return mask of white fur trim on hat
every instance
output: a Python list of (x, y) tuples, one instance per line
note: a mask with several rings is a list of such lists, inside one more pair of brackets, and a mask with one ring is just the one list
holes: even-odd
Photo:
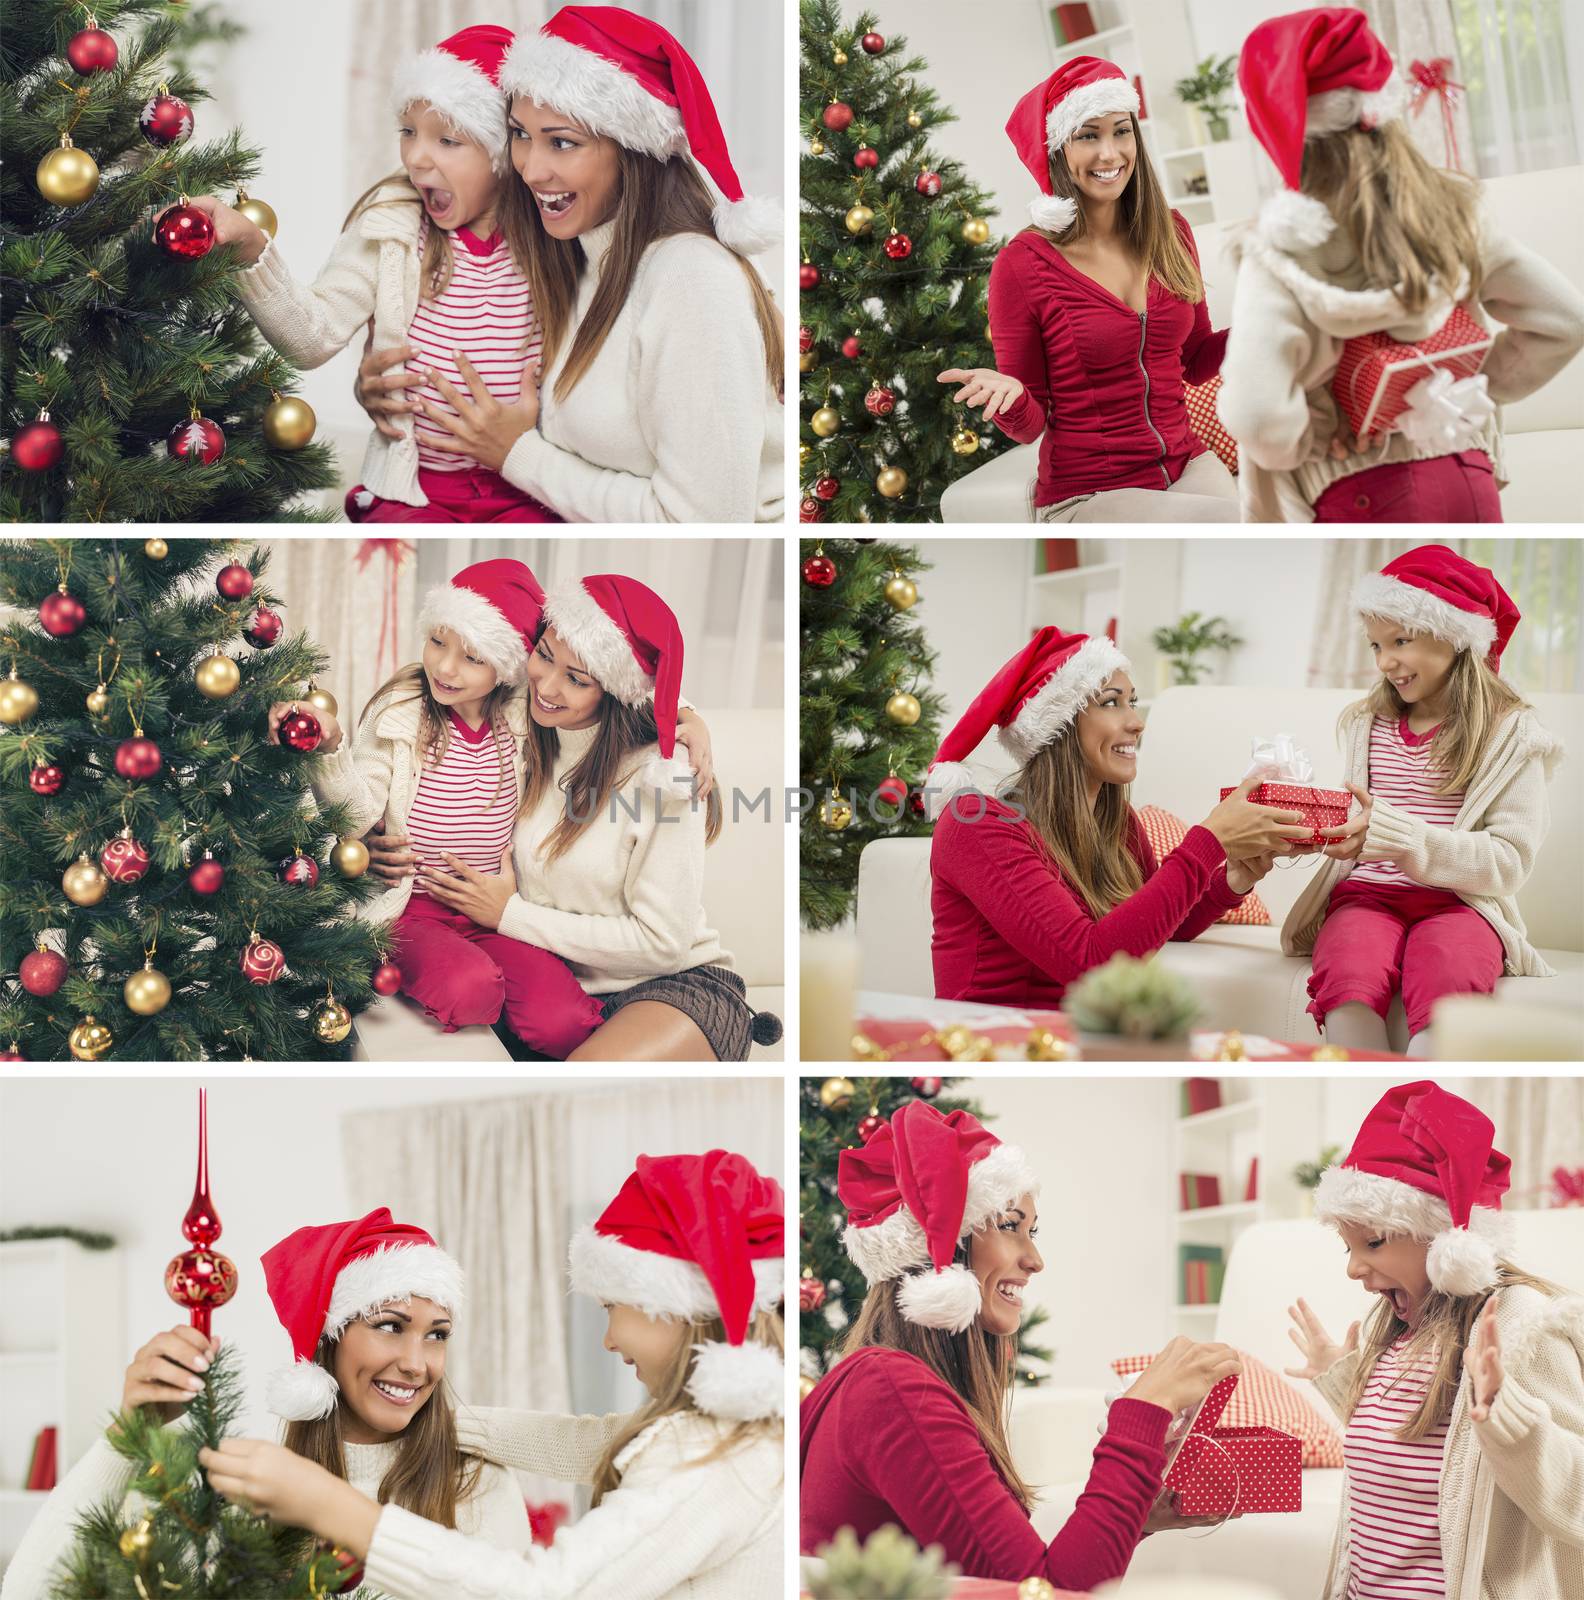
[(1335, 231), (1336, 222), (1329, 210), (1321, 201), (1294, 190), (1283, 189), (1272, 195), (1260, 205), (1254, 225), (1254, 234), (1277, 250), (1291, 253), (1319, 247)]
[(463, 1301), (463, 1273), (458, 1261), (434, 1245), (397, 1245), (384, 1247), (347, 1264), (337, 1276), (322, 1334), (336, 1340), (349, 1323), (392, 1302), (407, 1302), (416, 1297), (428, 1299), (454, 1314)]
[(775, 201), (764, 197), (746, 196), (735, 203), (722, 198), (715, 204), (712, 215), (715, 234), (721, 243), (738, 255), (751, 256), (765, 251), (781, 240), (784, 230), (782, 207)]
[[(569, 1248), (569, 1274), (573, 1290), (605, 1302), (629, 1305), (654, 1318), (701, 1320), (720, 1316), (715, 1294), (703, 1270), (695, 1263), (633, 1247), (588, 1225), (575, 1232)], [(784, 1297), (784, 1265), (780, 1256), (754, 1260), (755, 1311), (774, 1310)]]
[(902, 1277), (896, 1292), (896, 1304), (905, 1319), (918, 1325), (959, 1333), (971, 1326), (980, 1310), (982, 1294), (978, 1281), (965, 1266), (957, 1262), (938, 1272), (929, 1267)]
[(1357, 127), (1374, 128), (1384, 122), (1402, 117), (1408, 108), (1409, 96), (1407, 85), (1395, 69), (1377, 91), (1365, 91), (1354, 88), (1341, 88), (1310, 95), (1306, 100), (1305, 138), (1315, 138)]
[(1400, 624), (1419, 634), (1427, 634), (1459, 649), (1477, 652), (1482, 658), (1496, 641), (1495, 619), (1480, 613), (1464, 611), (1421, 588), (1380, 572), (1362, 575), (1354, 585), (1351, 605), (1361, 616), (1374, 616)]
[(1116, 671), (1128, 669), (1129, 662), (1116, 645), (1103, 635), (1092, 635), (1074, 652), (1018, 712), (1013, 722), (997, 732), (1001, 746), (1022, 763), (1027, 761), (1047, 745), (1058, 739), (1079, 713)]
[(314, 1360), (298, 1360), (293, 1365), (276, 1369), (267, 1377), (266, 1406), (271, 1413), (288, 1421), (311, 1421), (327, 1416), (335, 1409), (339, 1387), (333, 1375)]
[(450, 125), (489, 152), (494, 173), (503, 174), (509, 162), (505, 96), (479, 68), (436, 46), (409, 59), (398, 71), (391, 92), (392, 109), (399, 115), (417, 101), (427, 101)]
[(642, 670), (624, 633), (577, 579), (558, 586), (546, 596), (543, 615), (569, 649), (576, 654), (605, 691), (630, 707), (637, 707), (654, 698), (655, 680)]
[[(916, 1267), (930, 1265), (929, 1246), (922, 1226), (904, 1204), (880, 1223), (862, 1227), (849, 1223), (842, 1235), (843, 1247), (871, 1285), (887, 1281)], [(1013, 1205), (1021, 1195), (1038, 1193), (1039, 1183), (1020, 1148), (1002, 1142), (970, 1166), (964, 1213), (958, 1232), (959, 1240)]]
[(494, 669), (501, 684), (514, 687), (526, 681), (530, 646), (527, 640), (497, 607), (473, 590), (447, 583), (428, 590), (419, 616), (419, 632), (426, 637), (433, 630), (445, 625), (458, 634), (471, 651)]
[(780, 1353), (763, 1344), (750, 1340), (736, 1346), (716, 1341), (694, 1345), (695, 1362), (685, 1385), (697, 1408), (705, 1414), (731, 1421), (757, 1421), (782, 1416), (785, 1410), (786, 1373)]
[(1138, 94), (1126, 78), (1108, 76), (1076, 88), (1052, 107), (1046, 118), (1047, 151), (1052, 155), (1086, 122), (1095, 116), (1116, 112), (1128, 112), (1136, 116), (1141, 108)]
[(1053, 196), (1040, 195), (1029, 203), (1029, 213), (1036, 227), (1055, 233), (1063, 233), (1071, 227), (1077, 216), (1077, 203), (1072, 199)]
[(613, 138), (620, 144), (663, 161), (689, 148), (680, 110), (653, 96), (638, 80), (615, 63), (587, 49), (550, 34), (520, 32), (503, 60), (499, 82), (509, 98), (523, 97), (571, 117), (595, 135)]

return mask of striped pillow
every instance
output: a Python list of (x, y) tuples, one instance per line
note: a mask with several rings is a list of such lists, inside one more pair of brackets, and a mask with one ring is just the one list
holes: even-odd
[[(1161, 861), (1183, 841), (1189, 825), (1169, 812), (1157, 807), (1147, 805), (1138, 809), (1137, 816), (1157, 861)], [(1272, 924), (1270, 913), (1256, 891), (1251, 890), (1239, 905), (1216, 919), (1220, 923), (1235, 925), (1266, 926)]]

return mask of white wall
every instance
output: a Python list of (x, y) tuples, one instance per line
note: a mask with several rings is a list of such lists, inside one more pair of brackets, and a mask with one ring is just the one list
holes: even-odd
[(1325, 542), (1317, 537), (1262, 540), (1192, 539), (1182, 540), (1180, 610), (1222, 616), (1245, 643), (1227, 656), (1212, 655), (1213, 674), (1209, 681), (1232, 686), (1286, 685), (1304, 687), (1309, 646), (1313, 631)]
[(1034, 541), (1027, 539), (928, 539), (919, 541), (920, 552), (933, 566), (918, 578), (919, 599), (911, 614), (920, 622), (938, 659), (931, 685), (946, 698), (942, 720), (942, 733), (946, 733), (993, 675), (1025, 641), (1023, 631), (1024, 591), (1034, 566)]

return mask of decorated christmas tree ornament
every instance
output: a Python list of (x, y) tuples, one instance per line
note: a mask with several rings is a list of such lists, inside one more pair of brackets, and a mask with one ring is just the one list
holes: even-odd
[(906, 784), (893, 770), (876, 789), (877, 798), (885, 803), (894, 807), (900, 807), (906, 799), (908, 792)]
[(172, 988), (166, 976), (154, 968), (151, 953), (141, 970), (129, 976), (123, 987), (123, 999), (128, 1009), (138, 1016), (149, 1016), (156, 1014), (165, 1008), (172, 996)]
[(0, 724), (16, 725), (30, 717), (37, 710), (38, 696), (32, 686), (20, 678), (14, 664), (7, 678), (0, 682)]
[(917, 602), (918, 594), (916, 586), (911, 580), (899, 572), (894, 572), (883, 588), (885, 597), (895, 611), (904, 611), (911, 608)]
[(906, 259), (911, 253), (913, 247), (911, 237), (893, 228), (883, 243), (883, 249), (888, 258), (894, 261)]
[(896, 404), (896, 396), (894, 390), (887, 386), (876, 384), (867, 391), (864, 398), (865, 409), (873, 416), (882, 417), (892, 414)]
[(188, 875), (188, 886), (196, 893), (207, 897), (218, 893), (224, 882), (224, 869), (207, 848), (198, 862), (193, 865)]
[(921, 114), (915, 111), (910, 111), (906, 118), (906, 123), (909, 128), (915, 130), (920, 129), (923, 125), (924, 120)]
[(90, 715), (97, 717), (102, 716), (108, 711), (110, 703), (107, 684), (101, 683), (85, 697), (85, 706)]
[(854, 334), (849, 336), (842, 342), (842, 355), (848, 359), (859, 359), (862, 354), (862, 344), (858, 335)]
[(194, 124), (191, 110), (187, 103), (170, 93), (168, 85), (161, 84), (156, 93), (144, 106), (139, 117), (139, 129), (146, 140), (157, 147), (166, 148), (190, 137)]
[(277, 393), (263, 414), (262, 430), (265, 441), (272, 449), (290, 452), (303, 448), (313, 439), (316, 426), (316, 416), (308, 402), (299, 396), (282, 396)]
[(809, 150), (811, 155), (816, 156), (820, 156), (824, 154), (826, 150), (826, 146), (823, 140), (816, 136), (810, 139)]
[(331, 856), (332, 863), (343, 877), (354, 878), (362, 876), (366, 871), (370, 862), (369, 852), (361, 840), (351, 836), (343, 836), (332, 849)]
[(36, 419), (20, 429), (12, 441), (10, 455), (13, 462), (22, 470), (32, 472), (47, 471), (58, 463), (63, 453), (64, 441), (59, 429), (51, 420), (48, 410), (41, 410)]
[(249, 196), (245, 190), (238, 190), (232, 207), (250, 220), (272, 239), (276, 236), (279, 224), (276, 213), (267, 203)]
[(833, 65), (840, 67), (845, 66), (848, 62), (849, 58), (847, 52), (838, 46), (833, 51), (832, 57)]
[(147, 558), (153, 561), (162, 561), (169, 555), (169, 544), (163, 537), (153, 536), (144, 541), (144, 553)]
[(113, 1037), (109, 1028), (89, 1014), (72, 1029), (68, 1037), (69, 1052), (75, 1060), (94, 1061), (103, 1058), (113, 1047)]
[(803, 581), (813, 588), (827, 588), (834, 584), (837, 576), (836, 564), (824, 554), (821, 544), (813, 556), (804, 561), (802, 568)]
[(988, 222), (983, 218), (968, 217), (961, 226), (960, 235), (968, 243), (976, 246), (986, 244), (991, 236)]
[(853, 160), (854, 167), (859, 170), (870, 170), (876, 167), (879, 162), (878, 152), (866, 145), (861, 144), (858, 150), (854, 153)]
[(226, 448), (225, 435), (217, 423), (200, 415), (194, 407), (189, 419), (176, 423), (167, 437), (167, 448), (170, 456), (200, 464), (211, 464), (220, 459)]
[(806, 291), (811, 290), (818, 286), (821, 280), (820, 269), (812, 263), (804, 261), (800, 267), (800, 289)]
[(870, 1112), (860, 1119), (856, 1126), (857, 1135), (862, 1142), (867, 1143), (879, 1130), (885, 1126), (885, 1119), (879, 1115), (877, 1108), (872, 1108)]
[(972, 455), (978, 451), (980, 441), (976, 433), (971, 428), (963, 427), (953, 432), (951, 439), (951, 447), (954, 453), (960, 456)]
[(798, 360), (799, 371), (805, 373), (812, 371), (819, 363), (818, 353), (814, 351), (800, 352)]
[(849, 209), (845, 216), (845, 225), (848, 231), (855, 236), (868, 232), (872, 225), (875, 213), (869, 206), (861, 203)]
[(844, 831), (853, 821), (853, 810), (851, 804), (835, 789), (829, 791), (821, 806), (820, 817), (822, 825), (829, 831)]
[(884, 37), (877, 32), (871, 31), (863, 35), (860, 42), (864, 51), (871, 55), (878, 55), (884, 51), (886, 43)]
[(45, 597), (38, 609), (39, 622), (44, 631), (54, 637), (69, 637), (80, 631), (86, 622), (86, 611), (80, 599), (70, 593), (66, 581), (61, 581), (56, 592)]
[(923, 1099), (932, 1100), (938, 1096), (943, 1086), (943, 1081), (940, 1077), (924, 1076), (910, 1078), (910, 1087)]
[(121, 1531), (117, 1543), (117, 1548), (124, 1559), (137, 1562), (141, 1566), (147, 1562), (152, 1553), (155, 1541), (152, 1520), (145, 1516), (136, 1524)]
[(832, 436), (838, 431), (840, 424), (840, 416), (834, 409), (827, 405), (815, 410), (810, 418), (811, 429), (818, 436), (824, 438)]
[(805, 441), (800, 441), (798, 448), (800, 467), (807, 465), (813, 456), (813, 448)]
[(909, 794), (907, 803), (909, 814), (921, 818), (927, 817), (927, 804), (923, 792), (916, 790)]
[(300, 753), (308, 753), (317, 748), (323, 737), (322, 727), (317, 718), (295, 704), (291, 711), (281, 721), (277, 730), (281, 744)]
[(255, 928), (250, 935), (249, 942), (239, 954), (239, 969), (253, 984), (263, 986), (275, 982), (283, 973), (285, 966), (285, 955), (276, 943), (260, 937)]
[(219, 594), (226, 599), (239, 600), (251, 595), (254, 585), (253, 576), (246, 566), (233, 562), (222, 568), (216, 575), (216, 587)]
[(29, 785), (34, 792), (42, 796), (50, 796), (59, 792), (64, 782), (64, 773), (58, 765), (52, 763), (36, 765), (29, 772)]
[(825, 1110), (845, 1110), (850, 1104), (856, 1089), (851, 1080), (843, 1076), (833, 1076), (823, 1081), (819, 1093), (820, 1103)]
[(85, 907), (96, 905), (104, 899), (109, 889), (109, 878), (84, 851), (66, 870), (62, 878), (62, 889), (68, 899), (75, 905)]
[(207, 1160), (207, 1091), (200, 1087), (198, 1161), (194, 1193), (180, 1229), (192, 1248), (175, 1257), (166, 1267), (165, 1290), (172, 1300), (190, 1311), (190, 1324), (206, 1337), (210, 1336), (212, 1311), (230, 1301), (236, 1292), (238, 1279), (234, 1263), (213, 1248), (224, 1229), (210, 1194)]
[(65, 54), (69, 64), (78, 75), (87, 76), (111, 70), (115, 67), (119, 55), (118, 46), (113, 36), (99, 27), (96, 19), (90, 12), (85, 27), (73, 36), (67, 45)]
[(814, 331), (806, 325), (801, 325), (799, 329), (799, 352), (810, 352), (814, 347)]
[(887, 465), (876, 477), (876, 490), (887, 499), (897, 499), (905, 492), (908, 482), (907, 474), (904, 470), (893, 465)]
[(885, 714), (890, 721), (901, 726), (911, 726), (917, 723), (922, 713), (921, 705), (917, 698), (908, 692), (899, 690), (892, 694), (886, 703)]
[(278, 613), (266, 607), (260, 607), (254, 613), (244, 630), (244, 639), (256, 648), (266, 648), (277, 641), (283, 628), (283, 620)]
[(37, 948), (22, 959), (19, 968), (19, 979), (24, 990), (37, 998), (46, 998), (56, 993), (62, 986), (68, 974), (68, 964), (62, 955), (48, 946), (41, 937), (38, 941)]
[(282, 883), (290, 886), (313, 887), (319, 882), (319, 866), (312, 857), (306, 856), (298, 848), (292, 856), (281, 861), (278, 867), (278, 874)]
[(133, 837), (130, 826), (124, 826), (123, 830), (102, 848), (99, 858), (100, 867), (110, 880), (123, 884), (138, 883), (150, 870), (151, 860), (147, 847)]
[(839, 492), (840, 488), (840, 481), (836, 477), (826, 474), (816, 479), (813, 485), (813, 493), (819, 500), (827, 502), (834, 500)]
[(800, 501), (799, 512), (799, 521), (803, 524), (818, 523), (823, 519), (824, 509), (822, 503), (810, 496), (803, 496)]
[(942, 180), (939, 173), (930, 170), (926, 170), (921, 172), (915, 181), (915, 188), (921, 194), (930, 198), (938, 196), (942, 189)]
[(850, 106), (839, 100), (834, 100), (823, 109), (821, 120), (828, 130), (838, 132), (845, 130), (853, 122), (854, 114)]
[(210, 700), (227, 699), (240, 686), (240, 670), (236, 662), (216, 648), (215, 653), (205, 658), (195, 670), (195, 682), (199, 692)]
[(825, 1285), (813, 1276), (811, 1271), (806, 1268), (799, 1282), (799, 1293), (800, 1311), (805, 1312), (818, 1311), (824, 1303), (826, 1295)]
[(69, 134), (62, 133), (58, 147), (46, 153), (36, 168), (35, 181), (40, 194), (52, 205), (65, 208), (81, 205), (94, 195), (100, 183), (100, 172), (97, 163), (89, 153), (74, 146)]
[(371, 985), (375, 992), (384, 996), (394, 995), (400, 991), (402, 980), (400, 968), (393, 962), (386, 960), (375, 969), (371, 978)]
[(346, 1007), (331, 993), (315, 1007), (311, 1019), (311, 1029), (316, 1042), (326, 1045), (334, 1045), (343, 1042), (351, 1032), (352, 1018)]
[(334, 716), (338, 715), (338, 702), (330, 692), (319, 687), (314, 681), (310, 680), (307, 693), (303, 696), (302, 703), (325, 715)]
[(168, 255), (189, 260), (201, 258), (213, 248), (216, 242), (216, 234), (212, 218), (205, 211), (190, 204), (185, 195), (177, 204), (168, 208), (156, 219), (153, 236), (155, 244)]
[(122, 741), (117, 747), (113, 764), (120, 775), (132, 781), (148, 781), (160, 771), (162, 764), (162, 754), (157, 744), (143, 734), (139, 727), (132, 737)]
[(14, 1063), (27, 1061), (27, 1057), (21, 1052), (18, 1041), (13, 1039), (6, 1050), (0, 1050), (0, 1062), (9, 1062)]

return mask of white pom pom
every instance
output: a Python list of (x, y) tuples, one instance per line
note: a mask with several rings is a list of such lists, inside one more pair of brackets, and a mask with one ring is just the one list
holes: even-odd
[(961, 1332), (970, 1327), (981, 1309), (981, 1292), (978, 1282), (964, 1265), (955, 1264), (939, 1272), (929, 1270), (904, 1277), (897, 1294), (897, 1305), (903, 1316), (917, 1325), (942, 1329), (954, 1333)]
[(731, 1421), (756, 1421), (785, 1414), (785, 1367), (778, 1352), (754, 1341), (735, 1346), (716, 1341), (695, 1345), (696, 1360), (686, 1386), (700, 1412)]
[(1439, 1234), (1431, 1241), (1427, 1255), (1426, 1268), (1431, 1285), (1441, 1292), (1455, 1296), (1469, 1296), (1495, 1286), (1498, 1277), (1496, 1250), (1491, 1242), (1463, 1228), (1453, 1228)]
[(981, 786), (965, 764), (953, 762), (939, 762), (928, 770), (923, 787), (929, 819), (935, 820), (942, 816), (956, 795), (981, 791)]
[(1029, 211), (1035, 226), (1053, 233), (1062, 233), (1072, 226), (1077, 214), (1077, 203), (1071, 199), (1043, 195), (1030, 202)]
[(1272, 246), (1282, 251), (1291, 252), (1317, 247), (1325, 242), (1335, 229), (1335, 221), (1328, 209), (1319, 201), (1293, 190), (1284, 190), (1271, 196), (1260, 208), (1255, 225), (1256, 233)]
[(784, 229), (782, 208), (774, 201), (764, 197), (746, 196), (738, 202), (719, 201), (713, 209), (713, 224), (717, 238), (729, 249), (740, 255), (751, 256), (766, 251), (781, 240)]
[(339, 1391), (335, 1378), (323, 1367), (312, 1361), (298, 1360), (293, 1366), (275, 1369), (268, 1379), (266, 1398), (267, 1408), (274, 1414), (288, 1421), (308, 1421), (328, 1416), (334, 1409)]

